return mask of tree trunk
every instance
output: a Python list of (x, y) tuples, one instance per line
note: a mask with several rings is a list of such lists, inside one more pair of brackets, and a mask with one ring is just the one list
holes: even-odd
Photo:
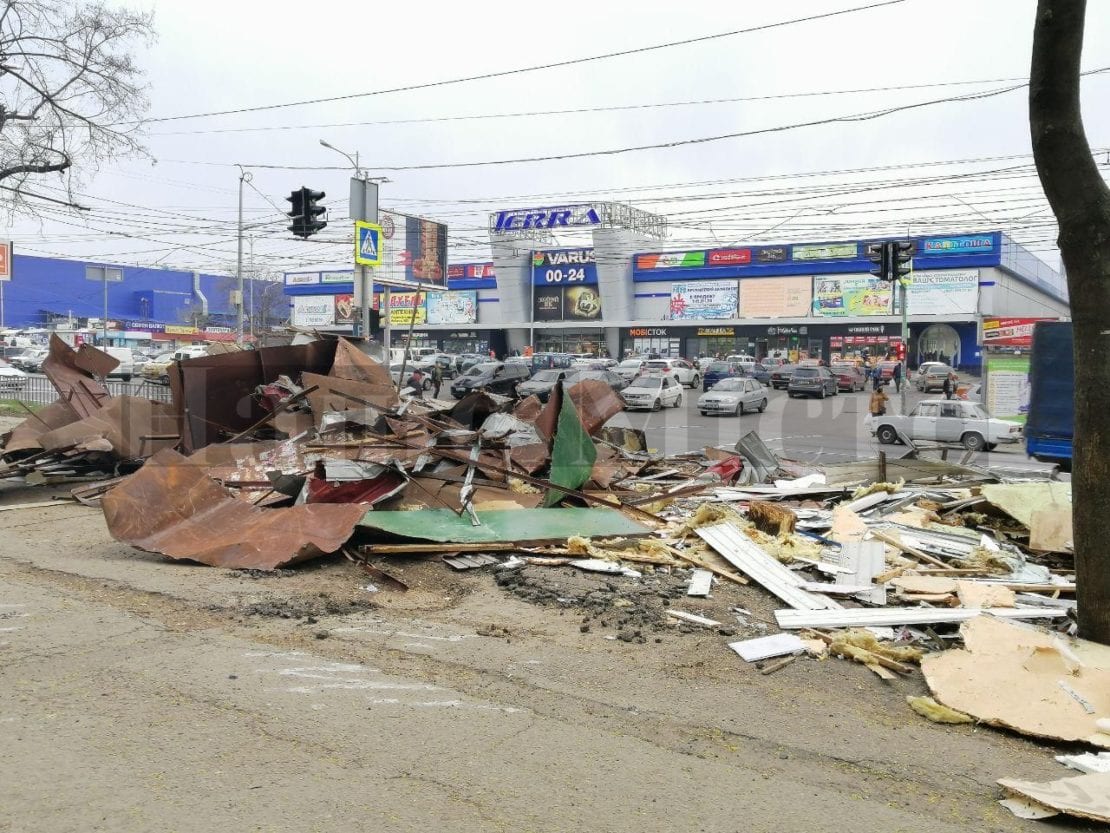
[(1059, 225), (1058, 243), (1066, 270), (1072, 309), (1075, 356), (1073, 494), (1074, 539), (1080, 636), (1110, 645), (1110, 446), (1110, 191), (1101, 177), (1086, 138), (1080, 111), (1080, 71), (1086, 0), (1039, 0), (1035, 26), (1030, 82), (1030, 123), (1034, 156), (1041, 183)]

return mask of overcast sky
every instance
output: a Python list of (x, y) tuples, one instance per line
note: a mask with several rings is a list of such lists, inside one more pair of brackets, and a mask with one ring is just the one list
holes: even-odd
[[(20, 252), (228, 272), (234, 265), (239, 164), (252, 167), (244, 201), (257, 269), (273, 273), (305, 266), (350, 264), (347, 161), (318, 142), (320, 138), (358, 156), (364, 168), (391, 181), (382, 186), (381, 205), (448, 222), (453, 262), (488, 259), (485, 226), (489, 211), (602, 198), (619, 199), (670, 218), (670, 236), (658, 249), (753, 241), (854, 239), (868, 234), (1007, 230), (1056, 267), (1055, 230), (1031, 165), (1025, 89), (985, 99), (937, 104), (860, 122), (828, 124), (677, 147), (554, 161), (397, 171), (406, 166), (519, 159), (617, 149), (778, 127), (1002, 88), (1028, 75), (1035, 0), (912, 0), (856, 13), (611, 59), (423, 90), (233, 115), (164, 121), (159, 118), (366, 92), (549, 63), (758, 26), (867, 4), (876, 0), (711, 1), (571, 0), (548, 4), (496, 1), (368, 4), (338, 0), (306, 4), (203, 0), (149, 0), (138, 5), (155, 10), (158, 41), (137, 56), (147, 73), (151, 105), (144, 140), (155, 161), (136, 159), (87, 172), (79, 201), (93, 209), (81, 218), (51, 209), (38, 221), (18, 220), (9, 232)], [(331, 225), (310, 243), (286, 233), (285, 196), (303, 184), (326, 192)], [(1110, 148), (1110, 72), (1084, 80), (1084, 115), (1092, 148)], [(1084, 69), (1110, 68), (1110, 2), (1091, 2), (1088, 11)], [(932, 84), (949, 86), (823, 95), (802, 94)], [(601, 111), (535, 115), (541, 111), (593, 109)], [(628, 109), (716, 99), (732, 101)]]

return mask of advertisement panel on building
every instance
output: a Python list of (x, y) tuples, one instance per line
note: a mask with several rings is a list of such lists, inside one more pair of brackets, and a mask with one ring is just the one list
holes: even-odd
[(740, 281), (738, 316), (746, 318), (807, 317), (811, 308), (813, 282), (810, 276), (774, 278), (751, 278)]
[[(331, 295), (318, 295), (316, 296), (292, 296), (292, 322), (293, 326), (312, 327), (333, 326), (335, 322), (335, 298)], [(166, 333), (170, 332), (170, 328), (166, 327)]]
[(985, 395), (984, 399), (988, 412), (996, 418), (1022, 423), (1026, 421), (1029, 409), (1031, 390), (1029, 379), (1030, 358), (1026, 355), (1019, 356), (1000, 354), (988, 354), (985, 361), (986, 371)]
[(847, 242), (843, 243), (821, 244), (801, 244), (792, 246), (792, 259), (796, 261), (829, 260), (840, 259), (855, 259), (858, 254), (858, 244), (854, 242)]
[(692, 252), (674, 252), (652, 253), (637, 255), (635, 268), (646, 270), (655, 269), (704, 267), (706, 263), (706, 251), (694, 251)]
[(671, 283), (670, 315), (673, 320), (727, 319), (736, 317), (738, 295), (737, 280), (728, 281), (706, 281)]
[(535, 287), (533, 291), (533, 321), (599, 321), (602, 316), (600, 295), (594, 287), (587, 285), (547, 285)]
[[(390, 325), (424, 324), (427, 320), (427, 293), (423, 292), (417, 293), (392, 290), (390, 294), (389, 313)], [(375, 295), (375, 308), (381, 309), (381, 292)], [(414, 318), (414, 304), (415, 306), (415, 321)]]
[(989, 235), (966, 235), (950, 237), (926, 238), (918, 242), (919, 251), (925, 254), (974, 253), (992, 252), (994, 248), (993, 236)]
[(399, 281), (420, 282), (438, 286), (445, 286), (448, 273), (447, 258), (447, 226), (430, 220), (394, 212), (379, 211), (379, 224), (382, 228), (381, 265), (371, 268), (375, 277)]
[(427, 323), (432, 324), (472, 324), (477, 322), (477, 292), (473, 290), (467, 291), (429, 292), (426, 299)]
[(354, 302), (354, 296), (351, 294), (340, 294), (334, 296), (334, 323), (337, 325), (353, 325), (356, 321), (359, 315), (359, 311)]
[(573, 249), (543, 250), (532, 251), (532, 282), (534, 286), (563, 285), (578, 284), (597, 285), (597, 270), (594, 250), (590, 248), (575, 248)]
[[(974, 315), (978, 310), (979, 270), (966, 270), (913, 271), (910, 275), (910, 283), (907, 290), (909, 312), (913, 315)], [(900, 312), (900, 303), (896, 295), (894, 308), (896, 312)]]
[(287, 273), (284, 277), (286, 286), (291, 286), (314, 285), (320, 283), (320, 272), (312, 272), (310, 273)]
[(867, 276), (825, 276), (814, 278), (813, 309), (814, 315), (820, 317), (842, 317), (892, 314), (893, 291), (890, 283)]
[(1031, 349), (1033, 330), (1036, 323), (1042, 321), (1052, 321), (1057, 319), (1045, 318), (1018, 318), (984, 317), (982, 323), (982, 346), (986, 348), (1012, 348)]

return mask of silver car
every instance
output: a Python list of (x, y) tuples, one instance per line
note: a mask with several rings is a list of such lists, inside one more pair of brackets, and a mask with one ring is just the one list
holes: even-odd
[(882, 444), (891, 444), (899, 441), (901, 434), (912, 440), (959, 443), (969, 450), (992, 450), (996, 445), (1019, 443), (1023, 438), (1023, 430), (1020, 424), (993, 418), (979, 403), (954, 400), (923, 400), (907, 415), (887, 415), (871, 418), (871, 431)]
[(746, 377), (731, 377), (721, 380), (698, 399), (698, 409), (703, 416), (711, 414), (733, 414), (738, 416), (751, 411), (763, 412), (768, 404), (765, 387), (754, 379)]
[(663, 407), (671, 406), (678, 407), (682, 402), (682, 387), (668, 374), (658, 376), (639, 376), (626, 388), (620, 394), (624, 401), (626, 410), (641, 409), (659, 410)]

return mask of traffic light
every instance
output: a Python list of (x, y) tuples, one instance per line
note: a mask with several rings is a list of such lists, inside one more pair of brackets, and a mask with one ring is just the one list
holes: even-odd
[(312, 190), (303, 186), (299, 190), (293, 191), (290, 196), (284, 199), (291, 202), (291, 209), (288, 215), (292, 220), (292, 224), (286, 228), (295, 235), (303, 238), (307, 238), (326, 227), (327, 222), (319, 218), (326, 213), (326, 208), (316, 204), (326, 196), (325, 192)]
[(888, 244), (892, 247), (891, 264), (891, 281), (899, 280), (912, 271), (912, 260), (914, 252), (914, 243), (909, 241), (901, 241)]
[(867, 255), (872, 265), (869, 270), (871, 274), (884, 281), (891, 281), (891, 251), (889, 243), (872, 243), (867, 245)]
[(320, 218), (326, 213), (326, 208), (316, 204), (326, 196), (325, 192), (303, 188), (305, 203), (305, 216), (306, 236), (317, 233), (327, 226), (327, 221)]
[(291, 202), (291, 209), (287, 214), (293, 221), (291, 225), (287, 227), (294, 235), (306, 237), (304, 224), (305, 214), (304, 191), (307, 189), (303, 189), (293, 191), (290, 196), (284, 199)]

